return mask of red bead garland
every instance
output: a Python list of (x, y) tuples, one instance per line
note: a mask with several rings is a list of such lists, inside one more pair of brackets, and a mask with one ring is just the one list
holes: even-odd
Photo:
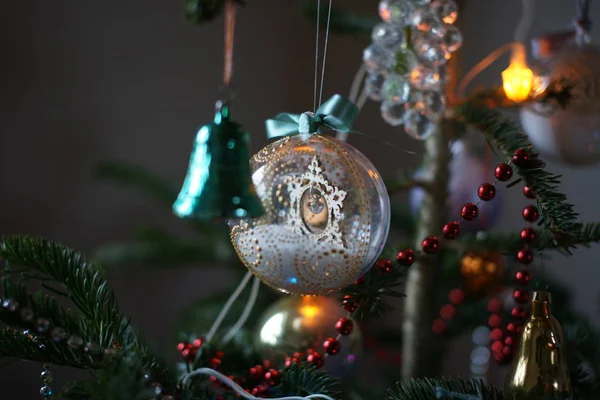
[(539, 217), (539, 212), (536, 206), (532, 205), (527, 205), (523, 210), (522, 215), (525, 220), (532, 223), (536, 221)]
[(464, 204), (461, 210), (461, 217), (464, 219), (468, 221), (472, 221), (476, 219), (478, 215), (478, 206), (472, 203), (467, 203), (465, 204)]
[(315, 365), (317, 368), (321, 368), (324, 364), (324, 360), (320, 353), (314, 351), (307, 356), (307, 360), (310, 364)]
[(443, 236), (448, 239), (454, 239), (458, 237), (460, 233), (460, 227), (459, 223), (455, 221), (451, 221), (451, 222), (446, 223), (443, 228)]
[(335, 327), (339, 334), (344, 335), (349, 335), (353, 330), (354, 324), (352, 320), (347, 318), (340, 318), (336, 324)]
[(481, 200), (486, 201), (488, 201), (493, 200), (496, 194), (496, 190), (495, 186), (489, 183), (484, 183), (479, 187), (478, 191), (478, 195)]
[(413, 264), (415, 259), (415, 254), (413, 250), (411, 249), (404, 249), (398, 253), (396, 257), (396, 261), (400, 264), (407, 267)]
[(510, 167), (510, 165), (503, 163), (499, 164), (498, 164), (495, 170), (495, 177), (500, 181), (507, 181), (512, 177), (513, 173), (512, 167)]
[(437, 237), (433, 236), (429, 236), (424, 239), (422, 243), (421, 247), (423, 251), (424, 252), (428, 254), (436, 254), (439, 249), (439, 240)]
[(341, 344), (340, 343), (337, 339), (329, 337), (323, 344), (323, 347), (326, 353), (330, 355), (334, 355), (338, 353), (339, 352), (341, 348)]

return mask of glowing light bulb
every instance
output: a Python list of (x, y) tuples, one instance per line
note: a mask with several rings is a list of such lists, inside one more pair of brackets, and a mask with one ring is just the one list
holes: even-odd
[(503, 88), (505, 93), (508, 98), (516, 102), (520, 102), (525, 100), (528, 98), (533, 86), (533, 72), (529, 69), (525, 63), (511, 63), (509, 67), (502, 72)]

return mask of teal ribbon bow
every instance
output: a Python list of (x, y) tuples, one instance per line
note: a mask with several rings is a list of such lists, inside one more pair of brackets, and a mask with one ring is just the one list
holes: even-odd
[(319, 133), (319, 127), (322, 126), (340, 132), (348, 132), (350, 131), (359, 111), (356, 105), (344, 97), (336, 94), (320, 106), (315, 113), (307, 112), (301, 114), (281, 113), (275, 117), (266, 121), (266, 126), (267, 136), (269, 139), (278, 138), (300, 134), (314, 134)]

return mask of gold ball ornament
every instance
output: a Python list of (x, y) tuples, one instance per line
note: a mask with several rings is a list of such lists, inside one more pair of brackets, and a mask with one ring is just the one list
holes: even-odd
[(470, 251), (464, 254), (461, 260), (461, 267), (460, 272), (463, 279), (465, 288), (468, 293), (475, 294), (483, 294), (487, 291), (498, 285), (504, 273), (504, 261), (501, 254), (494, 252), (478, 253)]
[(256, 190), (266, 212), (262, 217), (237, 221), (231, 228), (231, 239), (238, 256), (248, 269), (269, 286), (286, 293), (301, 295), (322, 295), (337, 291), (351, 284), (372, 266), (381, 252), (387, 238), (390, 220), (390, 207), (388, 194), (381, 177), (371, 162), (351, 145), (331, 137), (315, 134), (299, 134), (276, 141), (264, 148), (251, 159), (252, 177)]
[(521, 121), (524, 128), (536, 150), (546, 157), (570, 165), (587, 165), (600, 162), (600, 137), (597, 133), (600, 129), (600, 64), (600, 52), (597, 47), (590, 44), (571, 43), (566, 45), (548, 60), (545, 66), (546, 72), (539, 77), (541, 89), (549, 82), (556, 82), (563, 80), (572, 87), (570, 100), (565, 109), (550, 109), (542, 104), (535, 104), (523, 107), (520, 112)]
[[(310, 349), (324, 355), (323, 344), (330, 337), (335, 338), (338, 334), (335, 326), (339, 319), (346, 316), (346, 313), (335, 300), (321, 296), (289, 296), (278, 300), (268, 308), (260, 319), (254, 335), (255, 348), (263, 358), (273, 360), (282, 360), (291, 356), (296, 352), (306, 352)], [(328, 357), (325, 363), (325, 367), (328, 371), (337, 375), (346, 375), (349, 369), (353, 367), (362, 350), (362, 335), (356, 322), (350, 335), (340, 337), (341, 349), (339, 353)]]

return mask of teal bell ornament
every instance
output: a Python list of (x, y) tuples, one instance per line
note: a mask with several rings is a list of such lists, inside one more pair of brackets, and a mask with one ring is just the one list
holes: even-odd
[(231, 120), (229, 106), (226, 102), (217, 101), (214, 121), (203, 126), (198, 131), (191, 155), (188, 171), (181, 191), (173, 206), (174, 213), (181, 218), (191, 218), (203, 220), (252, 218), (264, 215), (264, 210), (260, 200), (257, 196), (251, 178), (249, 166), (249, 134), (242, 129), (241, 125)]

